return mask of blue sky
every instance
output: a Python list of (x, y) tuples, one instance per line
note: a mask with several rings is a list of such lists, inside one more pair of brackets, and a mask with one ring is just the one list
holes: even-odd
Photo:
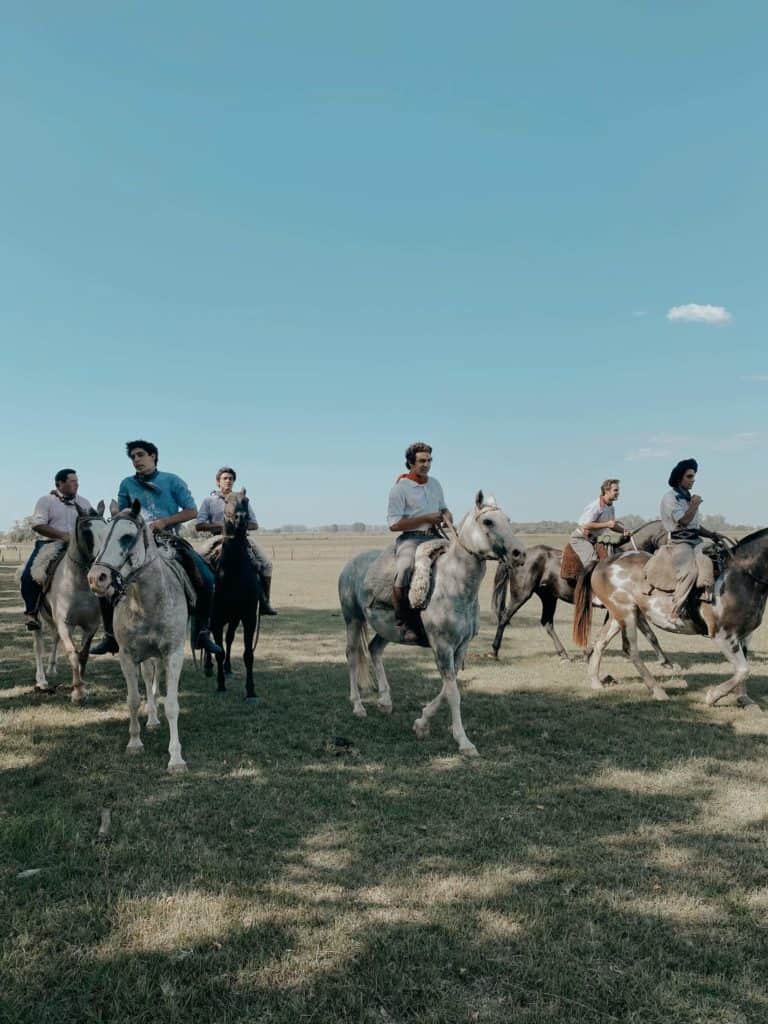
[[(435, 471), (456, 514), (464, 513), (478, 487), (494, 493), (514, 520), (575, 518), (605, 475), (622, 477), (624, 510), (654, 516), (672, 463), (695, 454), (705, 511), (760, 525), (768, 523), (768, 484), (763, 472), (768, 386), (766, 261), (768, 152), (764, 5), (740, 3), (359, 4), (331, 3), (41, 4), (4, 12), (0, 81), (2, 230), (0, 236), (3, 474), (0, 529), (29, 512), (60, 466), (74, 465), (89, 499), (110, 498), (130, 468), (122, 442), (140, 435), (158, 443), (161, 467), (181, 474), (201, 501), (220, 463), (234, 464), (264, 524), (380, 521), (407, 442), (423, 438), (435, 445)], [(669, 310), (690, 304), (716, 307), (720, 323), (668, 318)]]

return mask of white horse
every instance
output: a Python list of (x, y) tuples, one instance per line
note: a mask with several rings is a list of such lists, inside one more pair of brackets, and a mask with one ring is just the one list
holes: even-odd
[(159, 723), (153, 712), (154, 698), (158, 680), (158, 661), (162, 666), (166, 684), (165, 711), (170, 733), (168, 772), (186, 771), (178, 734), (178, 685), (183, 663), (188, 611), (187, 598), (184, 584), (171, 560), (156, 544), (153, 533), (140, 514), (141, 505), (136, 499), (130, 508), (120, 512), (115, 502), (111, 504), (112, 519), (102, 545), (95, 557), (87, 579), (92, 589), (100, 598), (118, 593), (119, 598), (114, 614), (114, 633), (119, 645), (119, 660), (127, 686), (127, 698), (130, 714), (128, 753), (137, 755), (143, 751), (138, 713), (140, 702), (138, 683), (140, 670), (149, 676), (149, 663), (153, 662), (154, 678), (151, 684), (147, 677), (148, 728)]
[[(63, 557), (57, 566), (40, 606), (40, 616), (52, 635), (53, 643), (47, 666), (47, 674), (56, 674), (56, 658), (59, 641), (66, 652), (72, 671), (72, 703), (81, 703), (86, 695), (83, 680), (92, 639), (101, 622), (99, 603), (89, 588), (86, 574), (108, 528), (103, 518), (105, 504), (101, 500), (94, 513), (85, 512), (78, 507), (78, 515)], [(36, 667), (35, 692), (52, 693), (57, 687), (49, 683), (46, 673), (43, 629), (34, 632)], [(79, 648), (75, 642), (75, 631), (81, 629), (82, 640)]]
[[(422, 613), (422, 622), (442, 680), (442, 687), (436, 698), (425, 707), (413, 727), (418, 738), (428, 735), (431, 719), (445, 699), (450, 706), (453, 736), (462, 754), (476, 757), (477, 750), (467, 737), (462, 722), (456, 673), (462, 668), (469, 643), (478, 630), (478, 591), (486, 570), (486, 560), (497, 559), (517, 568), (525, 560), (525, 548), (512, 532), (510, 520), (490, 496), (486, 501), (481, 490), (477, 495), (474, 509), (465, 516), (447, 550), (438, 560), (434, 570), (434, 587), (429, 603)], [(392, 697), (380, 653), (389, 642), (402, 642), (392, 608), (376, 604), (371, 581), (366, 582), (366, 573), (382, 552), (370, 551), (358, 555), (345, 566), (339, 578), (339, 596), (347, 630), (347, 658), (350, 675), (350, 698), (355, 716), (364, 717), (366, 712), (361, 700), (359, 686), (367, 671), (367, 652), (371, 658), (379, 693), (377, 706), (384, 714), (392, 711)], [(374, 629), (374, 638), (367, 644), (367, 625)], [(394, 562), (392, 558), (391, 571), (394, 580)]]

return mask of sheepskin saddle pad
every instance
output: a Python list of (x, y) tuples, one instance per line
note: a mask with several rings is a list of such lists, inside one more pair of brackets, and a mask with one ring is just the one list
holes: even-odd
[[(437, 560), (448, 547), (448, 541), (438, 538), (421, 543), (417, 549), (409, 592), (409, 603), (414, 610), (422, 610), (427, 607), (432, 593), (434, 578), (433, 570)], [(383, 550), (367, 571), (364, 582), (365, 588), (369, 595), (369, 606), (392, 607), (392, 593), (395, 576), (395, 545), (393, 544)]]

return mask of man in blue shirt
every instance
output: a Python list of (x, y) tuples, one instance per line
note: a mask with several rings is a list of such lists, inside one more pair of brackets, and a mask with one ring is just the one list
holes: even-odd
[[(157, 470), (158, 448), (151, 442), (138, 439), (126, 443), (126, 451), (133, 464), (136, 475), (124, 478), (119, 487), (118, 504), (120, 511), (130, 507), (135, 498), (139, 500), (143, 517), (154, 532), (165, 531), (177, 534), (180, 525), (195, 518), (197, 514), (196, 504), (185, 482), (175, 474)], [(210, 636), (210, 618), (214, 581), (212, 572), (198, 553), (187, 543), (180, 540), (174, 543), (176, 557), (185, 569), (196, 594), (193, 637), (194, 646), (213, 654), (221, 652)], [(113, 607), (111, 601), (101, 601), (105, 632), (104, 640), (90, 650), (92, 654), (116, 653), (119, 647), (112, 631)]]

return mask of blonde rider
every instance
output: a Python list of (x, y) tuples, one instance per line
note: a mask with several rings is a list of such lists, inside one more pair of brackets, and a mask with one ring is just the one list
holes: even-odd
[(606, 530), (616, 531), (625, 536), (627, 532), (622, 524), (615, 517), (614, 504), (620, 495), (620, 481), (614, 477), (602, 481), (599, 497), (587, 505), (578, 520), (577, 526), (570, 536), (570, 545), (579, 557), (585, 568), (597, 559), (595, 548), (598, 534)]

